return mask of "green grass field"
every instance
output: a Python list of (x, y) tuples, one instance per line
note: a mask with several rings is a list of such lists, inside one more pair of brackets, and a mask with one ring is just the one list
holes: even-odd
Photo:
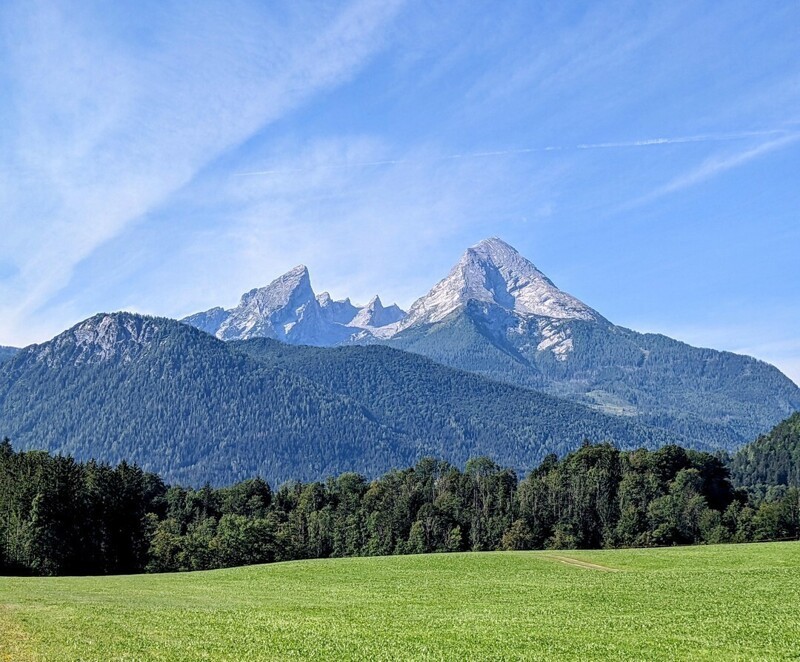
[[(88, 660), (415, 659), (764, 659), (800, 659), (800, 542), (659, 549), (579, 552), (481, 553), (306, 561), (197, 573), (87, 578), (0, 578), (0, 660)], [(580, 566), (574, 560), (601, 567)]]

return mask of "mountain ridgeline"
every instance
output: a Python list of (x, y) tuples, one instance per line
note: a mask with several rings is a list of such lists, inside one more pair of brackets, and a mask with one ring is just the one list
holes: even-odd
[[(447, 276), (413, 304), (407, 314), (396, 308), (382, 326), (354, 325), (355, 309), (349, 301), (332, 302), (327, 294), (315, 296), (305, 267), (296, 268), (269, 286), (245, 295), (239, 307), (231, 311), (216, 309), (183, 320), (227, 340), (267, 337), (289, 343), (321, 346), (378, 343), (430, 357), (439, 363), (583, 404), (605, 413), (627, 417), (697, 442), (702, 441), (721, 448), (734, 449), (800, 409), (800, 388), (774, 367), (751, 357), (690, 346), (662, 335), (639, 333), (616, 325), (585, 304), (560, 289), (517, 251), (499, 239), (487, 239), (467, 250)], [(334, 308), (350, 311), (338, 322), (330, 316)]]
[(15, 348), (10, 347), (0, 346), (0, 364), (8, 360), (14, 356), (19, 350)]
[(41, 345), (28, 346), (0, 367), (0, 429), (20, 448), (39, 449), (115, 463), (126, 459), (176, 482), (224, 484), (258, 475), (276, 484), (288, 479), (313, 480), (350, 470), (372, 476), (432, 455), (463, 465), (470, 457), (487, 456), (524, 473), (551, 452), (565, 453), (585, 440), (610, 440), (624, 448), (685, 442), (681, 436), (625, 418), (606, 415), (570, 402), (436, 364), (427, 358), (380, 346), (356, 346), (332, 349), (292, 346), (266, 339), (227, 343), (177, 321), (123, 313), (97, 315)]

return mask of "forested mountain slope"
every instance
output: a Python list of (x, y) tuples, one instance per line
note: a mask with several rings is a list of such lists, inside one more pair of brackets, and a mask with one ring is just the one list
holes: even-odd
[(229, 343), (172, 320), (119, 313), (96, 315), (45, 344), (28, 347), (0, 368), (0, 436), (7, 435), (21, 448), (38, 448), (111, 462), (130, 460), (173, 481), (197, 484), (208, 480), (219, 485), (258, 474), (275, 484), (287, 479), (317, 479), (345, 471), (358, 471), (370, 477), (430, 454), (461, 464), (471, 456), (486, 455), (524, 472), (552, 451), (563, 452), (577, 447), (585, 437), (593, 441), (609, 439), (623, 447), (656, 446), (685, 440), (624, 418), (606, 416), (575, 404), (438, 365), (428, 359), (383, 347), (323, 349), (290, 346), (265, 340)]
[(426, 355), (441, 363), (584, 403), (606, 412), (634, 416), (640, 421), (731, 450), (754, 438), (800, 407), (800, 388), (773, 366), (748, 356), (695, 347), (659, 334), (643, 334), (613, 324), (596, 311), (556, 287), (543, 273), (505, 242), (490, 238), (467, 250), (450, 274), (413, 305), (394, 336), (385, 342), (394, 347)]
[(487, 317), (498, 317), (497, 311), (488, 312), (475, 302), (435, 325), (408, 330), (389, 341), (391, 346), (428, 356), (441, 363), (586, 404), (601, 411), (636, 417), (639, 421), (732, 450), (764, 431), (800, 406), (800, 394), (796, 386), (774, 367), (750, 357), (707, 349), (695, 348), (662, 335), (642, 334), (620, 327), (602, 327), (590, 322), (576, 320), (560, 323), (561, 333), (569, 334), (570, 354), (563, 360), (549, 352), (535, 349), (540, 340), (536, 330), (488, 323)]
[(730, 465), (733, 478), (736, 484), (749, 487), (764, 486), (777, 486), (800, 487), (800, 412), (796, 412), (792, 416), (778, 424), (768, 433), (742, 448), (731, 458)]
[(19, 350), (16, 348), (0, 346), (0, 364), (13, 357)]
[(527, 471), (549, 452), (562, 454), (574, 449), (584, 440), (611, 440), (624, 449), (642, 446), (655, 447), (682, 440), (662, 430), (642, 425), (625, 418), (605, 415), (573, 403), (443, 366), (424, 357), (377, 345), (330, 348), (291, 346), (270, 339), (253, 339), (230, 343), (233, 349), (274, 367), (288, 370), (359, 402), (379, 421), (399, 432), (421, 440), (430, 454), (460, 464), (477, 455), (490, 455), (496, 462)]
[(267, 367), (239, 353), (232, 352), (224, 342), (175, 321), (122, 313), (96, 316), (42, 345), (26, 348), (0, 368), (0, 436), (7, 435), (21, 448), (38, 448), (111, 462), (129, 460), (172, 481), (225, 483), (259, 474), (275, 482), (291, 478), (315, 478), (350, 468), (370, 474), (413, 461), (418, 453), (410, 441), (374, 420), (360, 404), (288, 371)]

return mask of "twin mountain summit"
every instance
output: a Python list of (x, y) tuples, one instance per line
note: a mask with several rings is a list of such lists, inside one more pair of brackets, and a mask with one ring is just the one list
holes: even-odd
[(671, 443), (706, 450), (738, 448), (800, 408), (800, 389), (775, 367), (750, 357), (693, 347), (662, 335), (643, 334), (615, 325), (593, 309), (560, 289), (517, 251), (499, 239), (487, 239), (468, 249), (449, 274), (406, 311), (375, 298), (362, 308), (313, 291), (307, 268), (299, 266), (264, 287), (247, 292), (234, 309), (215, 308), (178, 321), (126, 313), (98, 314), (45, 343), (20, 350), (0, 349), (0, 431), (21, 448), (36, 448), (109, 462), (132, 461), (172, 482), (222, 484), (259, 475), (275, 484), (289, 479), (312, 480), (353, 470), (371, 477), (430, 455), (462, 465), (471, 457), (484, 455), (524, 473), (550, 453), (564, 454), (585, 440), (610, 441), (622, 448), (655, 447)]

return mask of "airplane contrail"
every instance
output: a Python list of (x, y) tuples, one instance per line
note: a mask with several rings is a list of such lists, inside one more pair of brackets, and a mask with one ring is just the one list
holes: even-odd
[[(612, 149), (638, 147), (647, 147), (680, 144), (736, 141), (748, 138), (781, 135), (789, 135), (795, 132), (785, 129), (751, 131), (716, 134), (705, 134), (689, 136), (649, 138), (632, 141), (604, 142), (600, 143), (585, 143), (567, 146), (557, 145), (508, 149), (492, 151), (480, 151), (446, 155), (427, 159), (431, 161), (442, 161), (549, 152)], [(405, 164), (421, 161), (423, 159), (387, 159), (371, 161), (330, 163), (300, 168), (289, 168), (233, 173), (235, 177), (265, 176), (282, 174), (310, 172), (318, 170), (335, 170)]]

